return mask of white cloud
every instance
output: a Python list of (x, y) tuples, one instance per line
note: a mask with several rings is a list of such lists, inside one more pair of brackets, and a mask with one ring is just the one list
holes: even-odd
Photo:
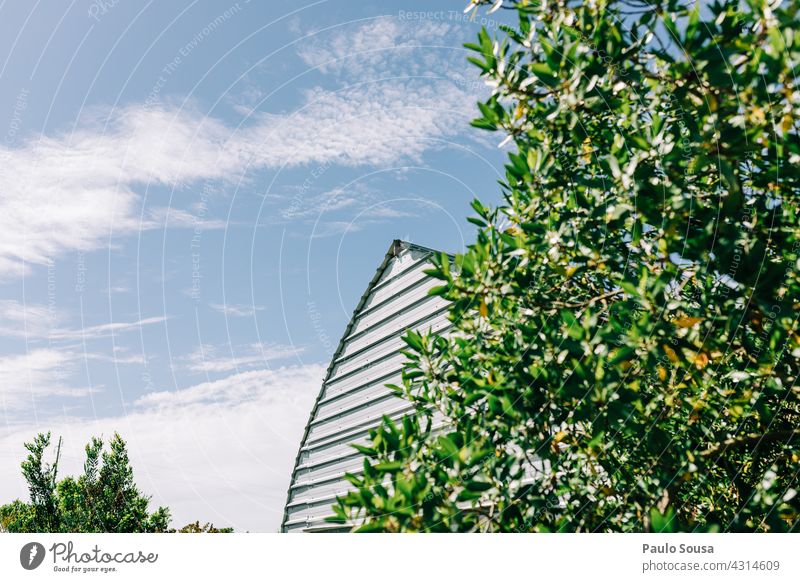
[(297, 357), (303, 352), (305, 348), (278, 344), (253, 343), (236, 348), (235, 353), (230, 346), (216, 347), (205, 343), (185, 358), (187, 369), (196, 373), (219, 373), (237, 371), (255, 366), (262, 366), (270, 362), (284, 360)]
[[(363, 211), (362, 216), (366, 218), (375, 220), (386, 219), (406, 218), (414, 216), (418, 214), (407, 209), (403, 210), (387, 205), (373, 205)], [(403, 203), (407, 208), (413, 204), (403, 200)]]
[(349, 209), (369, 201), (370, 193), (361, 189), (356, 192), (340, 188), (306, 196), (309, 193), (301, 189), (292, 199), (292, 204), (280, 210), (281, 217), (286, 219), (311, 218), (344, 209)]
[(300, 187), (291, 199), (291, 205), (280, 210), (280, 216), (285, 220), (305, 220), (315, 222), (322, 219), (326, 222), (331, 222), (333, 214), (343, 210), (351, 217), (360, 213), (365, 208), (380, 203), (386, 196), (384, 192), (372, 187), (363, 181), (360, 181), (333, 189), (315, 193), (306, 188)]
[(212, 303), (208, 305), (212, 309), (229, 317), (250, 317), (254, 316), (256, 312), (266, 309), (262, 306), (258, 306), (246, 304), (232, 304), (228, 303), (224, 304)]
[(338, 236), (345, 234), (350, 234), (361, 231), (367, 222), (340, 221), (334, 220), (327, 220), (320, 222), (314, 226), (314, 230), (310, 237), (317, 239)]
[(220, 380), (206, 382), (187, 388), (174, 391), (161, 391), (148, 393), (138, 399), (135, 404), (144, 407), (171, 408), (184, 408), (188, 406), (218, 403), (222, 405), (236, 405), (270, 396), (271, 390), (281, 383), (284, 375), (296, 373), (296, 368), (280, 368), (276, 370), (260, 370), (241, 372)]
[(446, 75), (451, 67), (466, 68), (462, 47), (463, 39), (453, 37), (458, 28), (446, 22), (429, 20), (406, 21), (393, 17), (385, 16), (349, 25), (315, 36), (313, 41), (304, 44), (299, 53), (305, 63), (322, 71), (344, 74), (350, 77), (379, 74), (383, 76), (390, 74), (417, 75)]
[(203, 214), (190, 212), (179, 208), (171, 207), (155, 207), (148, 210), (149, 221), (142, 224), (142, 228), (190, 228), (196, 230), (209, 230), (225, 228), (229, 225), (223, 220), (208, 218)]
[(74, 355), (69, 352), (47, 348), (32, 350), (24, 354), (18, 354), (0, 357), (0, 406), (7, 411), (23, 409), (34, 410), (38, 399), (54, 396), (79, 397), (88, 395), (91, 389), (71, 387), (66, 381), (73, 370)]
[(83, 353), (80, 355), (88, 360), (94, 360), (111, 363), (115, 365), (134, 365), (145, 366), (147, 363), (147, 359), (144, 353), (130, 353), (130, 350), (115, 344), (113, 354), (109, 354), (97, 352), (89, 352)]
[(12, 300), (0, 300), (0, 336), (24, 340), (28, 348), (25, 353), (0, 356), (0, 409), (17, 412), (24, 411), (35, 412), (37, 406), (42, 410), (52, 410), (54, 406), (43, 406), (52, 396), (60, 396), (72, 398), (85, 396), (101, 386), (88, 387), (74, 386), (74, 375), (87, 360), (111, 362), (117, 365), (145, 364), (143, 355), (123, 353), (120, 346), (112, 355), (90, 351), (80, 348), (76, 342), (80, 340), (91, 340), (137, 330), (144, 326), (165, 321), (165, 317), (151, 317), (132, 322), (119, 322), (89, 326), (82, 329), (69, 329), (55, 326), (56, 318), (55, 311), (44, 305), (25, 303)]
[[(147, 183), (176, 184), (218, 175), (219, 170), (213, 163), (226, 131), (220, 123), (210, 119), (201, 119), (189, 112), (129, 107), (115, 112), (106, 118), (107, 125), (100, 125), (105, 117), (97, 112), (87, 114), (75, 132), (26, 141), (20, 148), (0, 147), (0, 189), (3, 193), (0, 206), (0, 268), (22, 263), (46, 264), (49, 259), (69, 249), (90, 250), (116, 232), (130, 232), (140, 226), (136, 216), (138, 198), (133, 189), (134, 185)], [(184, 164), (182, 160), (189, 149), (198, 163)], [(194, 132), (202, 130), (203, 139), (193, 140)]]
[(307, 105), (290, 116), (259, 114), (257, 126), (243, 132), (238, 141), (242, 150), (255, 157), (255, 163), (267, 166), (335, 163), (345, 165), (384, 165), (406, 159), (418, 160), (424, 151), (441, 146), (440, 139), (455, 135), (459, 131), (452, 121), (472, 111), (472, 102), (450, 83), (435, 83), (412, 80), (366, 83), (335, 92), (318, 88), (306, 93)]
[(152, 325), (166, 321), (167, 317), (163, 316), (154, 316), (156, 317), (143, 318), (133, 322), (117, 322), (88, 326), (82, 328), (70, 329), (54, 329), (49, 333), (48, 338), (52, 340), (90, 340), (109, 336), (127, 332), (140, 330), (143, 326)]
[[(149, 186), (186, 187), (201, 180), (235, 183), (245, 174), (267, 168), (318, 163), (379, 166), (419, 160), (425, 151), (446, 147), (447, 141), (467, 129), (467, 121), (473, 114), (474, 92), (453, 81), (464, 69), (462, 52), (444, 48), (429, 49), (419, 58), (409, 58), (409, 49), (427, 39), (429, 44), (441, 43), (448, 27), (429, 23), (399, 23), (390, 19), (378, 19), (353, 31), (342, 31), (302, 54), (306, 60), (340, 58), (353, 45), (360, 50), (381, 39), (374, 55), (357, 59), (360, 67), (373, 67), (368, 75), (343, 63), (332, 76), (341, 89), (317, 88), (306, 92), (301, 107), (284, 114), (254, 113), (241, 128), (233, 128), (196, 110), (134, 105), (119, 109), (85, 111), (72, 133), (59, 133), (21, 142), (19, 148), (0, 147), (0, 276), (20, 275), (29, 265), (41, 265), (70, 250), (87, 251), (108, 245), (114, 236), (165, 226), (163, 207), (142, 214), (140, 194)], [(197, 215), (181, 209), (170, 209), (169, 226), (184, 227), (197, 225)], [(395, 69), (386, 76), (387, 57)], [(206, 228), (225, 225), (200, 222)]]
[(50, 331), (57, 320), (57, 313), (55, 308), (40, 304), (26, 303), (14, 300), (0, 300), (0, 335), (7, 337), (31, 339), (45, 337)]
[(63, 321), (64, 317), (59, 315), (54, 305), (50, 306), (41, 304), (25, 303), (14, 300), (0, 300), (0, 337), (24, 338), (28, 341), (46, 340), (62, 345), (66, 341), (86, 341), (139, 330), (144, 326), (152, 325), (166, 321), (168, 317), (160, 316), (144, 318), (134, 321), (109, 323), (86, 326), (82, 328), (69, 328), (56, 325), (58, 321)]
[(27, 498), (25, 485), (16, 468), (25, 456), (22, 442), (29, 441), (38, 430), (64, 436), (62, 475), (80, 473), (83, 460), (83, 447), (92, 435), (109, 437), (116, 430), (128, 443), (138, 485), (153, 497), (153, 505), (166, 504), (173, 510), (175, 526), (199, 519), (236, 527), (240, 531), (275, 531), (279, 526), (292, 466), (307, 418), (324, 374), (324, 365), (309, 365), (247, 372), (180, 390), (157, 392), (142, 398), (134, 411), (126, 416), (52, 425), (17, 428), (0, 436), (0, 465), (11, 478), (0, 480), (0, 499)]

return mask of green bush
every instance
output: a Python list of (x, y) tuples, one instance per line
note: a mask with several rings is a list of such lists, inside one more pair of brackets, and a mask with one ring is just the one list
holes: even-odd
[(477, 237), (464, 255), (439, 257), (432, 272), (442, 283), (430, 292), (451, 300), (449, 336), (407, 333), (408, 358), (399, 392), (416, 405), (416, 413), (395, 424), (386, 418), (362, 450), (365, 470), (348, 477), (355, 488), (334, 506), (338, 522), (353, 521), (358, 531), (786, 531), (797, 528), (800, 413), (798, 314), (800, 310), (798, 211), (800, 97), (794, 70), (800, 60), (799, 0), (697, 3), (670, 1), (504, 1), (502, 7), (515, 9), (520, 23), (493, 38), (483, 29), (470, 57), (493, 90), (474, 126), (504, 133), (513, 143), (502, 185), (505, 204), (492, 210), (475, 200)]

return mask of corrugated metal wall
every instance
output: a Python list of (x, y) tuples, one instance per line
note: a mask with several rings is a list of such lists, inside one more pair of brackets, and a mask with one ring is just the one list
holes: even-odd
[(337, 495), (343, 494), (350, 485), (342, 478), (346, 472), (358, 472), (363, 465), (362, 457), (348, 444), (365, 442), (369, 429), (377, 426), (382, 416), (399, 417), (411, 408), (385, 388), (386, 383), (400, 383), (400, 374), (404, 357), (398, 351), (406, 347), (401, 338), (407, 329), (443, 331), (449, 326), (445, 301), (438, 297), (429, 297), (426, 291), (436, 283), (422, 271), (430, 267), (430, 256), (436, 251), (401, 241), (394, 242), (358, 305), (333, 358), (311, 415), (298, 454), (289, 489), (282, 528), (285, 532), (341, 530), (323, 520), (332, 514), (331, 507)]

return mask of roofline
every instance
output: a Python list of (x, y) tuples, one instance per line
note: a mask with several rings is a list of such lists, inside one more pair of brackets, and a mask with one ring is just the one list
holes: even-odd
[(343, 333), (335, 351), (332, 355), (318, 394), (308, 418), (293, 466), (280, 528), (281, 532), (286, 532), (285, 526), (288, 518), (288, 506), (291, 496), (292, 488), (295, 482), (295, 473), (301, 457), (303, 445), (307, 438), (320, 401), (323, 395), (323, 390), (331, 376), (335, 363), (345, 346), (345, 341), (349, 336), (352, 329), (355, 324), (355, 317), (361, 310), (391, 260), (406, 250), (413, 250), (430, 255), (442, 253), (434, 249), (399, 239), (394, 239), (376, 272), (358, 302)]
[[(441, 254), (441, 251), (399, 239), (394, 239), (386, 256), (390, 255), (395, 256), (401, 251), (406, 249), (415, 250), (426, 253), (430, 253)], [(452, 258), (452, 255), (448, 254), (448, 256)]]

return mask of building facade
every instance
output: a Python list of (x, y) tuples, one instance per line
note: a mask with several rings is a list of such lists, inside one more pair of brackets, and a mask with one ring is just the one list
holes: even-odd
[(431, 257), (437, 251), (402, 241), (395, 240), (360, 300), (333, 356), (307, 424), (293, 470), (281, 528), (282, 532), (318, 532), (348, 529), (326, 522), (325, 518), (333, 515), (331, 508), (337, 496), (345, 493), (351, 485), (344, 478), (345, 473), (358, 473), (363, 466), (363, 457), (349, 444), (366, 442), (369, 430), (376, 427), (384, 415), (397, 419), (410, 411), (412, 407), (386, 388), (386, 384), (400, 384), (404, 356), (399, 352), (407, 346), (401, 338), (408, 329), (443, 332), (449, 327), (446, 301), (426, 293), (436, 282), (423, 271), (431, 267)]

